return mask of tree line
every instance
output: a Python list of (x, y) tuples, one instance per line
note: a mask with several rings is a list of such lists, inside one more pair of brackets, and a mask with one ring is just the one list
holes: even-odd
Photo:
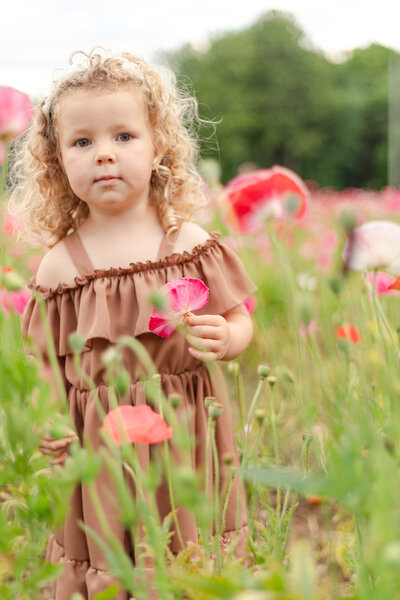
[(388, 81), (389, 63), (400, 59), (400, 55), (393, 50), (377, 44), (353, 50), (342, 63), (333, 62), (321, 51), (313, 47), (305, 33), (289, 14), (272, 11), (262, 16), (248, 28), (224, 34), (209, 40), (207, 47), (200, 50), (189, 44), (162, 56), (178, 75), (178, 81), (198, 98), (200, 116), (204, 119), (217, 122), (215, 134), (212, 126), (202, 125), (199, 129), (202, 158), (216, 158), (220, 163), (224, 182), (235, 176), (243, 164), (250, 163), (260, 169), (279, 163), (293, 169), (305, 179), (315, 180), (320, 186), (381, 188), (387, 184), (388, 160)]

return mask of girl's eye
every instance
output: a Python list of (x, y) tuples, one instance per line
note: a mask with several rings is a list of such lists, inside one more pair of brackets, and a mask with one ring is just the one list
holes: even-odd
[(90, 144), (90, 142), (87, 138), (84, 138), (77, 140), (74, 145), (81, 148), (86, 147)]
[(133, 136), (131, 134), (123, 133), (118, 135), (117, 140), (123, 142), (127, 142), (131, 140)]

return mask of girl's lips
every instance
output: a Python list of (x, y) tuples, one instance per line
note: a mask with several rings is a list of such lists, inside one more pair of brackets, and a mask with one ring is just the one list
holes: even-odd
[(107, 176), (107, 177), (100, 178), (95, 180), (95, 184), (96, 183), (104, 185), (110, 185), (114, 184), (120, 180), (120, 178), (116, 177), (111, 177)]

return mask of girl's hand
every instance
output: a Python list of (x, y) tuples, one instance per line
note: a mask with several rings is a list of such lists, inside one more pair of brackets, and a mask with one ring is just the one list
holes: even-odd
[(186, 339), (190, 345), (189, 352), (193, 357), (203, 361), (222, 360), (225, 356), (230, 344), (230, 329), (227, 321), (222, 315), (194, 315), (192, 314), (184, 319), (184, 323), (189, 327)]
[(58, 439), (53, 438), (48, 434), (45, 435), (40, 442), (39, 449), (44, 455), (55, 456), (50, 462), (51, 465), (62, 464), (64, 463), (67, 457), (70, 444), (74, 441), (78, 440), (76, 433), (72, 429), (68, 428), (66, 431), (66, 437)]

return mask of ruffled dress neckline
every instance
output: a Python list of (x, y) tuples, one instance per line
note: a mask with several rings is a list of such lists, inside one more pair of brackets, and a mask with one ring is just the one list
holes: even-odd
[(75, 289), (95, 280), (101, 278), (111, 278), (159, 270), (171, 266), (179, 265), (189, 262), (205, 253), (211, 248), (217, 245), (221, 234), (218, 232), (210, 232), (210, 238), (203, 243), (196, 246), (189, 252), (185, 251), (181, 253), (175, 252), (155, 261), (148, 260), (145, 262), (131, 262), (128, 267), (112, 267), (105, 269), (93, 269), (86, 274), (74, 278), (74, 284), (61, 283), (54, 289), (37, 284), (34, 276), (28, 284), (28, 288), (39, 293), (45, 300)]

